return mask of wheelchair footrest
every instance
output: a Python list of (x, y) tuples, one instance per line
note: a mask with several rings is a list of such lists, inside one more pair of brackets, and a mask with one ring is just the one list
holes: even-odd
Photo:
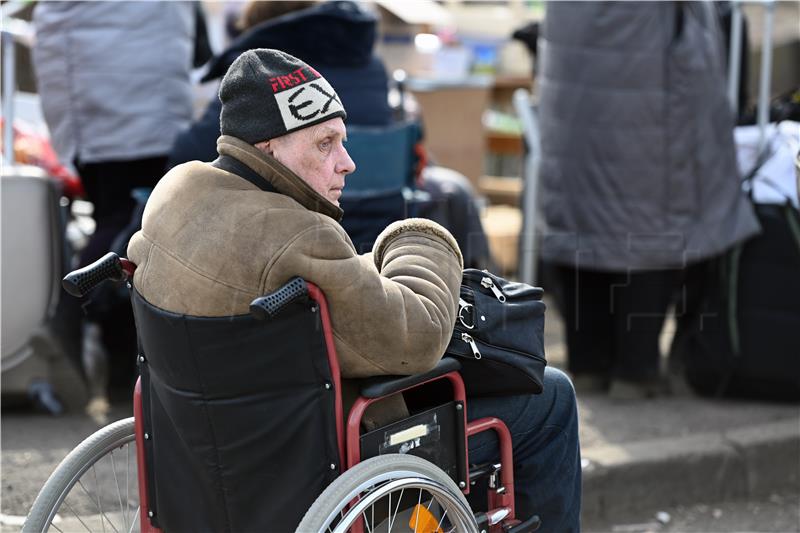
[(525, 521), (505, 529), (506, 533), (531, 533), (537, 531), (541, 527), (542, 523), (538, 515), (534, 515), (534, 516)]

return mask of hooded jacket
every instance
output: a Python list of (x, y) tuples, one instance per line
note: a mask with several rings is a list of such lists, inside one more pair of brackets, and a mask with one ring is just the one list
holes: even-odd
[(720, 253), (759, 230), (751, 205), (741, 191), (733, 140), (734, 118), (726, 98), (724, 52), (713, 8), (704, 2), (549, 2), (539, 44), (540, 67), (537, 75), (542, 152), (539, 174), (541, 181), (540, 201), (546, 223), (541, 251), (544, 260), (575, 267), (608, 271), (676, 268)]
[[(201, 81), (208, 82), (221, 78), (240, 54), (250, 49), (268, 48), (281, 50), (314, 66), (335, 88), (347, 112), (347, 124), (366, 126), (383, 126), (391, 123), (391, 111), (387, 100), (388, 78), (383, 64), (373, 53), (377, 27), (377, 17), (355, 2), (339, 0), (323, 3), (269, 20), (251, 28), (234, 40), (226, 50), (211, 60), (208, 71)], [(215, 143), (220, 134), (219, 125), (221, 102), (215, 98), (209, 104), (201, 118), (178, 136), (172, 149), (170, 166), (193, 160), (210, 161), (216, 157)]]
[(444, 353), (454, 325), (463, 261), (457, 243), (446, 229), (431, 221), (412, 218), (387, 226), (369, 254), (359, 255), (338, 221), (342, 212), (279, 162), (239, 139), (222, 135), (217, 144), (219, 153), (241, 161), (265, 180), (278, 192), (267, 192), (239, 176), (206, 163), (192, 162), (173, 168), (157, 185), (146, 205), (142, 228), (129, 242), (128, 257), (138, 265), (133, 282), (139, 292), (152, 305), (171, 312), (207, 318), (248, 314), (250, 301), (280, 287), (295, 275), (317, 284), (326, 295), (331, 311), (334, 337), (343, 377), (355, 377), (420, 373), (431, 369)]

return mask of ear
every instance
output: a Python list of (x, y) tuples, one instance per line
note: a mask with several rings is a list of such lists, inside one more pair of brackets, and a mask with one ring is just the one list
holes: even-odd
[(274, 156), (273, 146), (272, 145), (271, 140), (267, 140), (255, 144), (254, 146), (261, 151), (267, 155)]

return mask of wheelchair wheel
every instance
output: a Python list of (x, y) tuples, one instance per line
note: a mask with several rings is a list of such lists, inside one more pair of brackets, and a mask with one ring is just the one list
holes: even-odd
[(128, 418), (111, 424), (97, 431), (72, 450), (51, 475), (37, 496), (22, 529), (23, 533), (83, 531), (125, 532), (138, 531), (139, 502), (136, 453), (134, 438), (134, 418)]
[(360, 463), (340, 476), (320, 495), (304, 517), (297, 529), (297, 533), (320, 532), (343, 533), (347, 531), (361, 531), (365, 533), (376, 533), (385, 531), (444, 532), (477, 532), (478, 528), (467, 501), (455, 483), (440, 469), (428, 461), (409, 455), (391, 454), (372, 458)]

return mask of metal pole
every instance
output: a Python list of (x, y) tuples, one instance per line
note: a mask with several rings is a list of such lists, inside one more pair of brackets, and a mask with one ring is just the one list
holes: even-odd
[(513, 103), (516, 111), (522, 122), (523, 132), (528, 145), (528, 153), (525, 159), (524, 177), (523, 218), (523, 225), (520, 237), (520, 244), (519, 249), (522, 256), (520, 263), (520, 279), (524, 282), (534, 286), (536, 279), (537, 245), (535, 232), (536, 210), (538, 187), (538, 173), (541, 154), (539, 129), (530, 94), (524, 89), (517, 89), (513, 95)]
[(13, 141), (14, 103), (13, 97), (15, 92), (15, 49), (14, 36), (9, 32), (3, 30), (0, 42), (3, 48), (2, 57), (2, 70), (3, 74), (2, 93), (2, 110), (4, 122), (3, 133), (3, 152), (6, 166), (13, 165), (15, 161)]
[(772, 34), (774, 22), (774, 10), (775, 4), (773, 0), (764, 1), (765, 7), (762, 48), (762, 56), (759, 85), (759, 89), (757, 113), (757, 121), (759, 128), (759, 135), (758, 150), (759, 158), (765, 149), (766, 141), (766, 129), (769, 119), (770, 84), (772, 67)]
[(742, 42), (742, 17), (741, 6), (737, 0), (731, 2), (732, 15), (731, 30), (731, 38), (728, 62), (728, 98), (734, 115), (738, 115), (740, 74), (740, 65)]

